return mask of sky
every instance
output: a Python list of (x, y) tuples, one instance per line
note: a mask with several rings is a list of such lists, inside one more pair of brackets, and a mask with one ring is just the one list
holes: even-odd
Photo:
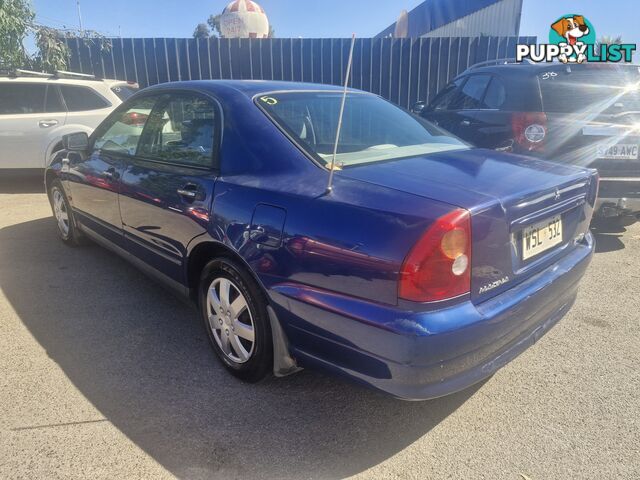
[[(394, 22), (402, 9), (411, 10), (423, 0), (259, 0), (269, 17), (278, 37), (350, 37), (353, 32), (359, 37), (372, 37)], [(205, 21), (211, 13), (220, 13), (230, 0), (80, 0), (84, 28), (98, 31), (107, 36), (140, 37), (190, 37), (197, 24)], [(640, 43), (637, 14), (639, 1), (635, 0), (524, 0), (521, 28), (521, 35), (535, 35), (546, 42), (550, 23), (562, 14), (575, 13), (585, 15), (594, 25), (598, 36), (605, 35), (621, 35), (626, 43)], [(36, 20), (40, 23), (56, 27), (78, 28), (78, 17), (75, 0), (31, 0), (36, 12)]]

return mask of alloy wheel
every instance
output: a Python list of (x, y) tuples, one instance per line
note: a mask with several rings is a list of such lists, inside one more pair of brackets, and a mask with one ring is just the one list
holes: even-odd
[(53, 204), (54, 214), (58, 224), (60, 231), (64, 237), (68, 237), (70, 228), (69, 223), (69, 217), (66, 204), (63, 196), (59, 189), (55, 188), (53, 192)]
[(255, 341), (255, 328), (253, 318), (245, 297), (237, 285), (225, 277), (217, 277), (211, 283), (207, 292), (207, 316), (210, 329), (216, 342), (226, 357), (233, 362), (241, 364), (247, 362), (251, 357), (254, 351)]

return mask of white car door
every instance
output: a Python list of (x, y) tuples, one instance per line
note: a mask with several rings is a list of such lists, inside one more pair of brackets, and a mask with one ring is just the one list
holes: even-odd
[(0, 169), (29, 169), (45, 167), (44, 157), (49, 141), (50, 131), (65, 124), (67, 115), (60, 101), (59, 95), (55, 88), (44, 83), (14, 81), (0, 82)]

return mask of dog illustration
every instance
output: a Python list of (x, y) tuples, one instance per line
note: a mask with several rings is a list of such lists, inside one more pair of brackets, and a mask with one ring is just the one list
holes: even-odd
[[(579, 41), (580, 38), (591, 33), (585, 22), (584, 17), (576, 14), (575, 16), (562, 18), (550, 26), (550, 27), (566, 40), (568, 45), (583, 45), (583, 42)], [(563, 63), (577, 61), (579, 64), (586, 60), (586, 56), (583, 54), (578, 55), (577, 59), (568, 58), (564, 53), (558, 57)]]

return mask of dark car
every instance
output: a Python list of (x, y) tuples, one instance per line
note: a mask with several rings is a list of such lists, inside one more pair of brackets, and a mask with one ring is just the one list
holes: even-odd
[(330, 171), (342, 94), (337, 87), (276, 82), (199, 81), (153, 86), (133, 96), (104, 121), (90, 138), (81, 133), (65, 136), (65, 150), (56, 155), (46, 173), (46, 184), (62, 241), (74, 245), (87, 237), (113, 250), (196, 303), (215, 352), (228, 370), (246, 381), (256, 381), (268, 374), (285, 375), (305, 366), (333, 372), (402, 398), (424, 399), (458, 391), (490, 375), (540, 337), (569, 310), (595, 247), (589, 230), (598, 184), (596, 171), (468, 147), (445, 132), (374, 95), (354, 90), (348, 92), (334, 169)]
[(413, 107), (415, 112), (475, 146), (543, 157), (554, 161), (598, 169), (601, 181), (599, 197), (596, 207), (596, 216), (621, 217), (621, 221), (627, 222), (640, 213), (640, 73), (638, 65), (596, 64), (569, 65), (559, 64), (500, 63), (502, 64), (472, 67), (456, 78), (440, 92), (427, 107), (422, 102)]

